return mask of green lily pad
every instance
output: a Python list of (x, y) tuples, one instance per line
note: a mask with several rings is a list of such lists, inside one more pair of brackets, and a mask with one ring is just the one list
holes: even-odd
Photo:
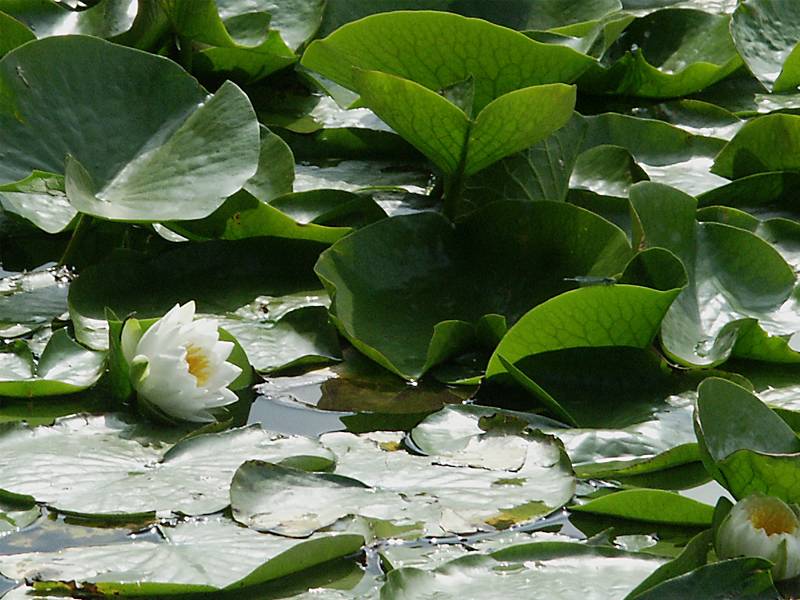
[[(767, 242), (748, 231), (719, 223), (695, 221), (696, 200), (679, 191), (659, 184), (646, 182), (635, 185), (631, 190), (631, 202), (641, 228), (641, 245), (667, 248), (681, 259), (689, 274), (689, 285), (681, 293), (664, 318), (661, 330), (662, 346), (672, 358), (686, 365), (711, 366), (726, 360), (738, 342), (741, 355), (768, 360), (786, 353), (786, 341), (778, 336), (793, 333), (791, 321), (781, 321), (779, 311), (792, 292), (795, 282), (794, 271)], [(772, 337), (768, 337), (755, 323), (762, 320)]]
[(759, 173), (774, 171), (800, 171), (800, 162), (797, 158), (795, 151), (800, 140), (800, 116), (780, 114), (774, 114), (751, 120), (745, 124), (737, 134), (720, 152), (713, 165), (713, 172), (730, 179), (737, 179)]
[(364, 515), (369, 518), (410, 523), (413, 527), (426, 517), (426, 510), (405, 501), (399, 493), (372, 489), (353, 479), (326, 473), (309, 473), (264, 462), (248, 461), (237, 470), (231, 485), (232, 514), (236, 520), (253, 529), (293, 537), (306, 537), (315, 531), (332, 525), (347, 515)]
[(51, 0), (0, 0), (0, 10), (25, 24), (32, 32), (31, 39), (68, 35), (84, 35), (102, 38), (114, 38), (131, 30), (139, 13), (138, 3), (133, 0), (102, 0), (86, 10), (77, 11), (69, 8), (62, 3)]
[[(354, 81), (364, 103), (448, 175), (462, 172), (466, 175), (471, 175), (507, 156), (531, 146), (565, 124), (572, 115), (576, 89), (561, 84), (527, 87), (510, 92), (488, 103), (473, 119), (460, 108), (435, 92), (415, 82), (377, 71), (361, 71), (354, 75)], [(537, 111), (532, 115), (523, 109), (531, 105), (537, 105)]]
[[(105, 309), (110, 308), (117, 316), (125, 316), (135, 312), (139, 318), (160, 317), (176, 304), (196, 299), (199, 313), (222, 315), (233, 312), (261, 296), (279, 296), (319, 288), (319, 282), (313, 274), (312, 267), (323, 246), (314, 242), (268, 238), (250, 238), (236, 241), (216, 241), (179, 247), (169, 252), (150, 258), (138, 253), (124, 253), (112, 257), (83, 271), (78, 279), (70, 286), (69, 307), (79, 340), (94, 348), (107, 346), (107, 331)], [(264, 257), (282, 256), (281, 260), (264, 260)]]
[[(486, 314), (503, 314), (511, 323), (532, 306), (576, 285), (572, 278), (586, 276), (604, 277), (621, 271), (631, 252), (624, 234), (610, 223), (582, 209), (558, 202), (497, 202), (475, 211), (452, 227), (442, 216), (428, 213), (391, 218), (361, 229), (336, 243), (320, 257), (316, 270), (332, 297), (331, 315), (340, 332), (367, 356), (405, 378), (414, 379), (473, 341), (477, 322)], [(512, 230), (520, 232), (513, 237), (505, 234)]]
[(75, 547), (56, 552), (35, 552), (5, 555), (0, 561), (0, 569), (5, 575), (19, 579), (35, 578), (37, 590), (59, 592), (70, 588), (117, 596), (167, 596), (196, 593), (220, 593), (224, 590), (240, 590), (288, 575), (358, 551), (364, 540), (358, 535), (321, 535), (302, 541), (262, 534), (237, 526), (227, 519), (218, 517), (203, 521), (190, 521), (171, 527), (159, 526), (162, 542), (140, 541), (84, 547)]
[(495, 200), (532, 200), (565, 201), (568, 191), (572, 171), (579, 153), (586, 129), (585, 120), (576, 112), (567, 124), (530, 148), (499, 161), (467, 179), (465, 183), (465, 213), (470, 209)]
[[(188, 438), (173, 446), (152, 441), (148, 444), (131, 438), (131, 426), (112, 415), (97, 417), (78, 416), (60, 419), (51, 427), (31, 427), (21, 424), (9, 425), (0, 434), (0, 444), (6, 457), (0, 466), (3, 494), (34, 499), (65, 513), (108, 518), (133, 518), (160, 512), (191, 514), (209, 514), (223, 509), (230, 503), (228, 489), (236, 468), (246, 460), (255, 459), (277, 462), (300, 457), (319, 466), (331, 466), (331, 453), (309, 438), (278, 436), (254, 426)], [(96, 494), (101, 487), (104, 494)]]
[(602, 496), (587, 503), (569, 506), (569, 510), (579, 512), (633, 520), (699, 527), (711, 527), (714, 507), (683, 496), (677, 493), (659, 490), (639, 489), (630, 489)]
[[(66, 171), (67, 196), (75, 209), (113, 220), (152, 221), (203, 217), (212, 212), (255, 173), (258, 159), (258, 124), (248, 98), (234, 84), (225, 84), (210, 99), (192, 78), (169, 60), (88, 37), (68, 36), (34, 41), (9, 53), (0, 62), (0, 79), (7, 90), (0, 105), (0, 126), (8, 133), (0, 149), (7, 157), (0, 166), (0, 182), (14, 182), (29, 176), (34, 169), (58, 174)], [(105, 93), (106, 81), (116, 81), (118, 72), (126, 72), (116, 94)], [(53, 93), (68, 110), (51, 111)]]
[(666, 9), (654, 12), (631, 23), (603, 57), (603, 63), (609, 63), (610, 67), (594, 66), (581, 79), (579, 83), (590, 91), (659, 98), (684, 96), (701, 90), (733, 73), (742, 63), (729, 32), (730, 17), (708, 13), (702, 10), (680, 9)]
[[(483, 21), (452, 14), (424, 11), (404, 11), (373, 15), (342, 27), (323, 40), (317, 40), (308, 46), (301, 63), (349, 89), (361, 92), (356, 69), (377, 71), (413, 82), (437, 92), (470, 79), (474, 81), (474, 110), (476, 115), (493, 100), (515, 90), (543, 84), (573, 81), (594, 61), (571, 49), (536, 42), (517, 32)], [(397, 48), (408, 49), (405, 60), (397, 60)], [(484, 56), (486, 60), (472, 60), (473, 56)]]
[(295, 192), (306, 192), (314, 190), (340, 190), (354, 192), (364, 191), (370, 188), (397, 188), (418, 193), (424, 193), (431, 173), (418, 165), (400, 162), (356, 160), (336, 160), (322, 164), (300, 164), (296, 166)]
[[(672, 479), (671, 483), (678, 487), (686, 475), (686, 482), (691, 485), (696, 479), (688, 478), (696, 469), (700, 460), (692, 424), (693, 393), (667, 397), (666, 401), (647, 403), (651, 413), (645, 419), (625, 427), (609, 428), (568, 428), (557, 425), (545, 418), (537, 415), (476, 405), (447, 406), (442, 410), (427, 417), (410, 432), (415, 446), (425, 453), (451, 457), (455, 453), (462, 453), (467, 448), (477, 450), (481, 448), (480, 440), (490, 436), (492, 421), (522, 430), (526, 427), (538, 429), (561, 440), (578, 476), (583, 477), (635, 482), (648, 479), (652, 481), (683, 468), (686, 472)], [(485, 458), (472, 451), (470, 460), (478, 467), (486, 460), (504, 461), (507, 467), (519, 453), (517, 448), (509, 447), (497, 455), (491, 453)]]
[(798, 50), (797, 33), (800, 29), (800, 12), (794, 3), (771, 0), (747, 0), (739, 4), (732, 17), (731, 30), (737, 49), (751, 71), (765, 87), (774, 92), (795, 91), (800, 81), (800, 54)]
[(12, 274), (0, 280), (0, 333), (3, 337), (14, 337), (44, 326), (67, 311), (67, 284), (70, 278), (68, 272), (54, 268), (41, 268), (25, 273)]
[(487, 377), (495, 376), (506, 371), (500, 361), (500, 356), (510, 363), (514, 363), (523, 358), (548, 351), (576, 348), (611, 346), (647, 347), (658, 332), (661, 321), (680, 290), (674, 289), (664, 291), (629, 285), (605, 285), (599, 284), (570, 291), (551, 299), (528, 312), (507, 332), (494, 352), (487, 368)]
[(105, 370), (105, 353), (89, 350), (72, 340), (65, 329), (60, 329), (52, 335), (36, 364), (25, 342), (18, 341), (9, 348), (4, 348), (0, 355), (0, 396), (27, 398), (33, 397), (63, 395), (81, 391), (96, 383)]
[(700, 567), (685, 574), (668, 580), (642, 593), (631, 596), (631, 600), (656, 600), (662, 598), (684, 598), (693, 595), (711, 600), (724, 600), (731, 597), (764, 600), (778, 600), (783, 597), (775, 588), (770, 573), (771, 563), (761, 558), (746, 557), (721, 561)]
[(410, 600), (428, 594), (436, 594), (443, 598), (452, 598), (476, 596), (489, 597), (534, 597), (544, 595), (552, 599), (582, 598), (598, 600), (622, 596), (636, 586), (637, 582), (651, 574), (662, 562), (658, 559), (641, 554), (633, 554), (570, 543), (541, 542), (512, 546), (489, 555), (475, 555), (457, 559), (431, 571), (426, 571), (411, 567), (396, 569), (388, 574), (382, 593), (399, 600)]
[(170, 229), (192, 240), (226, 239), (233, 240), (269, 236), (278, 238), (299, 239), (331, 244), (349, 232), (349, 228), (339, 227), (330, 227), (314, 224), (300, 223), (271, 204), (261, 201), (244, 189), (229, 197), (217, 210), (203, 220), (174, 222), (169, 224)]
[(277, 320), (259, 320), (251, 318), (236, 318), (228, 317), (220, 320), (220, 325), (233, 335), (243, 347), (251, 364), (256, 371), (262, 373), (270, 373), (294, 367), (337, 361), (342, 357), (335, 328), (329, 323), (327, 309), (320, 306), (309, 306), (294, 310)]
[(702, 207), (720, 205), (728, 206), (744, 210), (755, 216), (763, 215), (768, 216), (784, 216), (792, 218), (797, 214), (792, 201), (795, 186), (800, 185), (800, 173), (789, 171), (772, 172), (758, 173), (740, 178), (697, 196), (698, 205)]
[(706, 466), (710, 473), (738, 499), (755, 492), (760, 492), (779, 497), (789, 502), (797, 502), (800, 497), (800, 483), (795, 475), (800, 457), (800, 440), (791, 428), (776, 414), (755, 396), (743, 388), (724, 380), (710, 379), (700, 385), (695, 418), (695, 429)]
[(568, 460), (559, 444), (551, 437), (536, 433), (525, 438), (527, 448), (520, 464), (515, 464), (509, 469), (465, 467), (463, 457), (459, 454), (442, 457), (438, 455), (416, 456), (404, 451), (399, 445), (402, 434), (379, 432), (358, 436), (348, 433), (328, 433), (320, 438), (323, 445), (336, 455), (336, 474), (355, 479), (372, 488), (398, 493), (427, 508), (434, 517), (424, 520), (425, 535), (442, 535), (448, 532), (468, 532), (478, 530), (502, 529), (546, 514), (563, 505), (573, 495), (575, 483)]
[(5, 211), (14, 213), (26, 219), (47, 233), (53, 234), (65, 230), (74, 220), (77, 215), (77, 211), (69, 202), (66, 196), (64, 178), (60, 175), (34, 170), (29, 177), (14, 183), (0, 185), (0, 205)]
[(635, 158), (637, 163), (652, 181), (668, 184), (690, 194), (696, 194), (716, 188), (727, 183), (725, 179), (708, 171), (715, 158), (725, 144), (724, 140), (691, 133), (663, 121), (633, 117), (615, 113), (609, 113), (585, 118), (588, 126), (583, 146), (584, 151), (599, 145), (611, 145), (625, 148)]
[(294, 171), (294, 157), (290, 148), (281, 138), (261, 124), (260, 129), (260, 151), (257, 172), (244, 184), (243, 189), (264, 202), (268, 202), (276, 198), (293, 191)]
[[(172, 29), (188, 44), (192, 69), (207, 76), (222, 77), (231, 77), (246, 83), (252, 83), (295, 62), (297, 57), (287, 43), (298, 44), (298, 37), (305, 37), (310, 27), (313, 35), (315, 13), (320, 19), (321, 2), (317, 0), (302, 3), (296, 2), (292, 8), (274, 2), (260, 3), (255, 6), (250, 2), (233, 0), (218, 2), (214, 0), (167, 0), (161, 3), (169, 19)], [(272, 11), (279, 10), (283, 18), (278, 18), (288, 39), (282, 39), (281, 32), (273, 28)], [(192, 42), (199, 44), (196, 49), (191, 46)]]
[[(35, 35), (22, 23), (10, 15), (0, 12), (0, 58), (8, 52), (21, 45), (36, 38)], [(0, 4), (0, 11), (4, 8), (3, 4)]]
[(649, 180), (647, 173), (638, 165), (632, 155), (624, 147), (600, 145), (586, 151), (578, 156), (569, 183), (570, 188), (588, 190), (600, 195), (622, 197), (626, 197), (630, 186), (638, 181)]

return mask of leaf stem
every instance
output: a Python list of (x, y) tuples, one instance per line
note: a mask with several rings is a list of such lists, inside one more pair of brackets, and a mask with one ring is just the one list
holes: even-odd
[(461, 204), (464, 184), (463, 175), (460, 171), (445, 178), (444, 187), (443, 209), (444, 215), (452, 221), (456, 218)]
[(70, 239), (59, 261), (58, 266), (64, 266), (72, 259), (76, 249), (79, 245), (81, 241), (85, 236), (93, 221), (92, 217), (91, 217), (82, 213), (79, 214), (77, 222)]
[(192, 72), (193, 60), (193, 52), (191, 39), (184, 36), (178, 36), (179, 56), (179, 62), (186, 71), (190, 73)]
[(443, 212), (451, 221), (455, 219), (458, 214), (462, 199), (464, 189), (465, 179), (464, 175), (466, 163), (472, 123), (470, 120), (467, 130), (456, 170), (450, 176), (445, 176), (444, 189), (444, 199)]

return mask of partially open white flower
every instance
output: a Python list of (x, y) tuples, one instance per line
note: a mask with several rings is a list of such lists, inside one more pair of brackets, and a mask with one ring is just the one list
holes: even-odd
[(209, 319), (194, 320), (195, 306), (194, 301), (181, 305), (177, 305), (143, 333), (137, 320), (129, 319), (123, 328), (121, 339), (122, 352), (130, 367), (132, 383), (139, 397), (169, 416), (183, 420), (210, 423), (214, 418), (209, 409), (230, 404), (237, 400), (237, 396), (226, 387), (242, 372), (240, 368), (226, 361), (234, 347), (232, 342), (220, 341), (216, 321)]
[(716, 537), (716, 552), (720, 558), (730, 558), (738, 556), (751, 556), (765, 558), (774, 563), (772, 570), (773, 577), (776, 581), (792, 578), (800, 575), (800, 521), (794, 510), (780, 499), (759, 494), (753, 494), (739, 501), (731, 510), (720, 525)]

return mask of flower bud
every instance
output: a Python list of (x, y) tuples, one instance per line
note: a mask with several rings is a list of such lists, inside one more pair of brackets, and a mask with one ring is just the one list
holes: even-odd
[(716, 534), (715, 544), (717, 555), (721, 558), (730, 558), (738, 556), (751, 556), (765, 558), (773, 563), (772, 574), (776, 581), (795, 577), (800, 574), (800, 520), (794, 510), (780, 499), (759, 494), (753, 494), (739, 501), (721, 523)]

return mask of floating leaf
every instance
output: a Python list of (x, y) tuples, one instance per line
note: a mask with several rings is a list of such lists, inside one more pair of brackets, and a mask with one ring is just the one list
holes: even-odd
[[(87, 37), (71, 36), (37, 40), (9, 53), (0, 62), (0, 78), (7, 91), (0, 102), (0, 125), (6, 133), (0, 151), (5, 158), (0, 165), (0, 182), (19, 181), (35, 170), (63, 174), (68, 155), (66, 185), (68, 199), (79, 210), (114, 220), (154, 221), (205, 217), (255, 174), (258, 156), (258, 125), (248, 98), (234, 84), (225, 84), (210, 99), (192, 78), (169, 60)], [(126, 73), (113, 94), (106, 93), (107, 81), (116, 81), (118, 72)], [(64, 110), (51, 111), (53, 94), (57, 96)]]
[(611, 63), (610, 67), (595, 66), (579, 82), (591, 91), (658, 98), (683, 96), (699, 91), (734, 72), (742, 63), (729, 33), (730, 17), (692, 9), (664, 9), (635, 20), (608, 50), (603, 58), (603, 62)]
[(228, 487), (237, 467), (246, 460), (255, 459), (277, 462), (287, 459), (301, 457), (321, 467), (330, 466), (332, 458), (329, 452), (307, 438), (278, 436), (254, 426), (198, 436), (187, 439), (170, 448), (168, 444), (146, 443), (131, 438), (131, 427), (114, 416), (96, 417), (77, 416), (58, 420), (52, 427), (30, 427), (19, 424), (8, 427), (0, 434), (0, 447), (4, 448), (0, 469), (3, 493), (32, 498), (65, 513), (95, 516), (134, 518), (166, 511), (187, 514), (208, 514), (224, 509), (229, 503)]
[(14, 0), (0, 0), (0, 10), (25, 24), (37, 38), (68, 35), (84, 35), (102, 38), (112, 38), (123, 35), (131, 29), (142, 10), (135, 0), (101, 0), (85, 10), (73, 10), (61, 3), (51, 0), (30, 0), (22, 2)]
[(25, 218), (47, 233), (58, 233), (67, 228), (75, 219), (77, 212), (67, 199), (64, 187), (64, 178), (60, 175), (34, 170), (30, 176), (18, 182), (0, 185), (0, 205), (5, 210)]
[[(415, 379), (474, 339), (474, 326), (485, 314), (503, 314), (511, 323), (533, 305), (574, 286), (574, 276), (609, 276), (621, 270), (631, 251), (622, 231), (589, 212), (563, 203), (547, 202), (496, 202), (471, 214), (453, 226), (439, 215), (422, 214), (391, 218), (362, 229), (336, 243), (320, 257), (316, 270), (332, 296), (332, 317), (338, 328), (361, 352), (405, 378)], [(514, 236), (505, 235), (512, 230), (519, 232)]]
[[(223, 314), (233, 312), (261, 295), (278, 296), (319, 288), (319, 282), (313, 274), (312, 267), (324, 245), (305, 241), (264, 238), (251, 238), (246, 240), (209, 242), (180, 247), (159, 256), (148, 258), (138, 253), (122, 253), (83, 271), (70, 288), (69, 305), (78, 338), (93, 347), (102, 347), (107, 344), (105, 308), (109, 308), (120, 317), (136, 312), (138, 318), (160, 317), (177, 303), (196, 300), (199, 313)], [(263, 260), (281, 255), (281, 260)]]
[(778, 92), (795, 91), (800, 81), (800, 54), (797, 50), (797, 33), (800, 29), (800, 12), (794, 3), (769, 0), (749, 0), (740, 2), (732, 17), (731, 30), (737, 49), (752, 73), (771, 91)]
[[(380, 72), (414, 82), (436, 92), (472, 78), (475, 86), (474, 109), (476, 115), (493, 100), (515, 90), (542, 84), (572, 81), (592, 63), (591, 59), (571, 49), (536, 42), (517, 32), (483, 21), (452, 14), (423, 11), (407, 11), (374, 15), (342, 27), (324, 39), (313, 42), (302, 57), (302, 64), (348, 88), (359, 91), (357, 69)], [(409, 48), (405, 60), (398, 61), (395, 48)], [(472, 56), (484, 58), (473, 61)]]
[(778, 600), (782, 597), (775, 588), (770, 573), (771, 563), (761, 558), (746, 557), (721, 561), (700, 567), (683, 575), (667, 580), (643, 593), (630, 597), (639, 600), (656, 600), (662, 598), (680, 598), (694, 595), (711, 600), (725, 600), (732, 597), (747, 598), (755, 598), (766, 600)]
[(289, 368), (339, 360), (341, 356), (336, 330), (329, 323), (327, 311), (324, 307), (311, 306), (294, 310), (278, 320), (235, 319), (230, 317), (221, 320), (220, 325), (235, 336), (246, 352), (249, 360), (255, 370), (262, 373), (269, 373)]
[(709, 379), (700, 385), (695, 418), (696, 434), (709, 472), (739, 500), (755, 491), (778, 497), (795, 504), (800, 498), (800, 483), (795, 477), (800, 459), (800, 440), (794, 432), (782, 419), (750, 392), (732, 383), (717, 379)]
[[(35, 34), (22, 23), (10, 15), (0, 12), (0, 58), (8, 52), (21, 45), (31, 40), (35, 39)], [(7, 7), (0, 3), (0, 10)]]
[(421, 597), (425, 594), (435, 594), (450, 598), (477, 596), (489, 597), (545, 596), (551, 598), (573, 598), (600, 599), (620, 597), (635, 587), (638, 581), (646, 577), (661, 565), (661, 561), (643, 554), (629, 554), (611, 549), (600, 549), (572, 543), (541, 542), (512, 546), (489, 555), (473, 555), (452, 561), (431, 571), (425, 571), (411, 567), (396, 569), (388, 574), (383, 593), (399, 600), (408, 600)]
[(776, 114), (762, 117), (747, 122), (730, 142), (720, 152), (713, 165), (713, 172), (730, 179), (737, 179), (759, 173), (774, 171), (800, 171), (800, 164), (795, 151), (800, 143), (800, 116), (783, 114)]
[(86, 389), (95, 383), (103, 373), (105, 368), (105, 353), (86, 349), (71, 339), (64, 328), (54, 333), (48, 342), (37, 364), (35, 364), (28, 348), (23, 342), (19, 341), (6, 351), (0, 353), (0, 396), (20, 397), (24, 398), (70, 394)]
[(771, 246), (754, 234), (738, 228), (713, 222), (696, 223), (695, 219), (696, 201), (679, 191), (659, 184), (647, 182), (635, 185), (631, 190), (631, 202), (641, 229), (641, 245), (667, 248), (681, 259), (689, 276), (689, 285), (679, 296), (668, 312), (662, 324), (662, 345), (670, 356), (684, 364), (708, 366), (721, 363), (728, 358), (738, 338), (739, 352), (743, 355), (767, 360), (785, 351), (786, 342), (779, 338), (768, 338), (753, 330), (755, 319), (776, 320), (776, 324), (770, 324), (770, 333), (789, 334), (777, 313), (790, 295), (795, 283), (795, 273)]
[(707, 527), (711, 525), (714, 508), (676, 493), (659, 490), (639, 489), (631, 489), (605, 495), (584, 504), (570, 506), (569, 510), (580, 512), (633, 520), (697, 527)]
[(624, 148), (630, 152), (638, 164), (652, 181), (668, 184), (691, 194), (701, 193), (725, 184), (726, 180), (709, 172), (715, 157), (725, 145), (724, 140), (694, 134), (659, 120), (638, 118), (614, 113), (609, 113), (585, 118), (588, 126), (583, 146), (584, 150), (600, 145), (612, 145)]
[(678, 293), (678, 289), (663, 291), (636, 286), (599, 284), (570, 291), (551, 299), (528, 312), (515, 324), (503, 338), (494, 353), (487, 369), (487, 378), (506, 371), (500, 363), (501, 356), (508, 362), (513, 363), (525, 357), (550, 351), (571, 348), (614, 346), (625, 346), (643, 348), (650, 344), (658, 331), (661, 321)]
[[(228, 75), (249, 84), (295, 62), (296, 56), (287, 43), (296, 44), (298, 35), (305, 36), (308, 26), (314, 29), (313, 15), (318, 14), (322, 7), (320, 1), (295, 3), (294, 10), (272, 2), (253, 5), (247, 2), (224, 2), (219, 4), (213, 0), (161, 0), (160, 4), (164, 8), (173, 29), (183, 40), (184, 45), (194, 41), (202, 44), (196, 51), (189, 46), (189, 51), (192, 55), (192, 68), (202, 73), (218, 77)], [(281, 10), (284, 31), (288, 39), (284, 40), (279, 32), (272, 28), (272, 14), (275, 9)], [(302, 20), (304, 15), (308, 19), (301, 28), (297, 27), (297, 16)]]
[(4, 336), (13, 337), (46, 325), (52, 320), (64, 314), (67, 309), (67, 283), (69, 279), (69, 272), (54, 268), (41, 268), (29, 272), (10, 275), (0, 280), (0, 329)]
[(424, 523), (426, 535), (442, 535), (448, 532), (468, 532), (482, 529), (503, 528), (546, 514), (563, 505), (574, 494), (574, 481), (568, 461), (558, 443), (551, 437), (535, 434), (526, 438), (526, 451), (523, 464), (511, 469), (492, 469), (443, 465), (440, 456), (415, 456), (399, 448), (400, 435), (386, 432), (361, 436), (345, 433), (324, 434), (320, 441), (336, 455), (336, 474), (355, 479), (373, 488), (399, 493), (431, 511), (436, 518)]
[(154, 596), (199, 593), (219, 593), (223, 590), (240, 590), (300, 571), (358, 551), (364, 540), (358, 535), (322, 535), (303, 541), (261, 534), (235, 525), (221, 516), (203, 521), (189, 521), (172, 527), (160, 526), (159, 531), (163, 538), (161, 542), (143, 541), (70, 548), (57, 552), (36, 552), (4, 555), (0, 560), (0, 569), (5, 575), (22, 580), (36, 577), (38, 590), (62, 591), (71, 587), (116, 596)]

